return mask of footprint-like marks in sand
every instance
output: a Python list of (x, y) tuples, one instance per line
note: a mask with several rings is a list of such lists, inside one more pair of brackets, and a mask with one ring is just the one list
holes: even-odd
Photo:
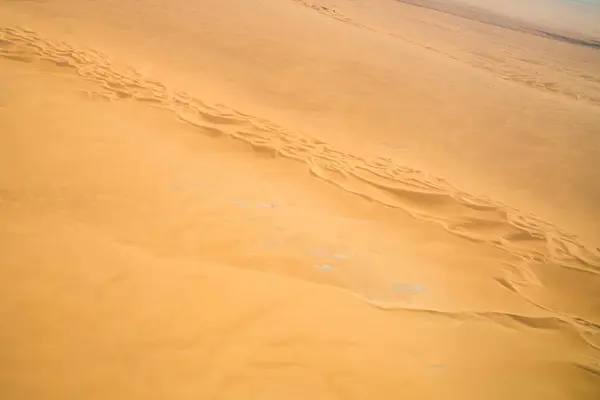
[(357, 26), (361, 26), (334, 8), (312, 3), (312, 2), (305, 0), (292, 0), (295, 2), (305, 7), (309, 8), (318, 12), (319, 13), (331, 18), (333, 18), (342, 22), (348, 23)]
[(455, 188), (443, 180), (395, 163), (389, 159), (368, 159), (341, 151), (313, 137), (288, 130), (271, 122), (251, 116), (221, 105), (213, 106), (187, 93), (170, 89), (165, 84), (146, 78), (134, 69), (119, 71), (112, 65), (108, 57), (95, 51), (82, 51), (62, 42), (51, 41), (31, 31), (18, 28), (0, 28), (0, 57), (23, 62), (47, 63), (67, 74), (76, 74), (85, 80), (98, 83), (98, 90), (85, 92), (92, 98), (110, 101), (136, 101), (169, 110), (180, 120), (207, 135), (225, 137), (246, 142), (260, 155), (289, 158), (308, 164), (312, 175), (350, 192), (389, 207), (405, 211), (416, 218), (437, 224), (453, 234), (470, 240), (489, 244), (505, 250), (524, 261), (551, 262), (587, 273), (600, 274), (600, 250), (586, 247), (558, 228), (535, 217), (495, 201), (471, 195)]

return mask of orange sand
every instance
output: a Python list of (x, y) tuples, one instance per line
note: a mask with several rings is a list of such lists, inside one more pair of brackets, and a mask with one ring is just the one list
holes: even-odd
[[(538, 0), (522, 7), (511, 1), (281, 0), (113, 0), (95, 1), (56, 0), (51, 1), (7, 1), (0, 4), (0, 361), (0, 398), (5, 399), (579, 399), (600, 399), (600, 27), (600, 7), (559, 3), (549, 9)], [(553, 15), (567, 16), (554, 25)]]

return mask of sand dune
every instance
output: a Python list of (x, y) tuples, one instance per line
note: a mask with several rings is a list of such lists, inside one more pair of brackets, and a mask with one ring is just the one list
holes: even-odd
[(600, 57), (597, 34), (577, 5), (560, 25), (493, 2), (299, 0), (275, 2), (223, 1), (59, 1), (7, 2), (0, 6), (0, 310), (4, 328), (0, 336), (0, 392), (3, 398), (176, 399), (335, 398), (596, 399), (600, 393), (600, 171), (595, 164), (600, 151)]

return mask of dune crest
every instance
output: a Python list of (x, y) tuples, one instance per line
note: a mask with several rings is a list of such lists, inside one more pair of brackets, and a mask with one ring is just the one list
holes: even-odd
[(556, 262), (563, 266), (596, 274), (600, 273), (600, 250), (587, 248), (574, 237), (553, 226), (534, 217), (489, 199), (478, 198), (454, 188), (440, 178), (427, 177), (424, 173), (396, 164), (391, 160), (367, 160), (355, 155), (343, 153), (315, 138), (288, 131), (272, 123), (232, 110), (218, 109), (187, 93), (174, 91), (162, 83), (150, 81), (131, 67), (127, 76), (115, 71), (107, 57), (101, 54), (88, 54), (63, 43), (59, 45), (32, 32), (19, 29), (3, 28), (1, 57), (24, 62), (47, 61), (98, 84), (103, 89), (88, 92), (88, 96), (114, 101), (130, 99), (162, 106), (177, 115), (179, 119), (196, 127), (203, 133), (213, 136), (225, 135), (246, 142), (258, 153), (289, 158), (308, 164), (312, 174), (350, 192), (391, 207), (402, 209), (415, 217), (442, 225), (451, 233), (473, 240), (493, 244), (527, 260), (542, 262)]

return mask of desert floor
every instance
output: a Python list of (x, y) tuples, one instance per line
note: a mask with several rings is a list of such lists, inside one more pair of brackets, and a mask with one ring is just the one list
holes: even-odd
[(391, 399), (599, 399), (600, 391), (600, 4), (562, 1), (436, 0), (4, 0), (0, 6), (0, 397), (5, 400), (128, 399), (384, 400)]

